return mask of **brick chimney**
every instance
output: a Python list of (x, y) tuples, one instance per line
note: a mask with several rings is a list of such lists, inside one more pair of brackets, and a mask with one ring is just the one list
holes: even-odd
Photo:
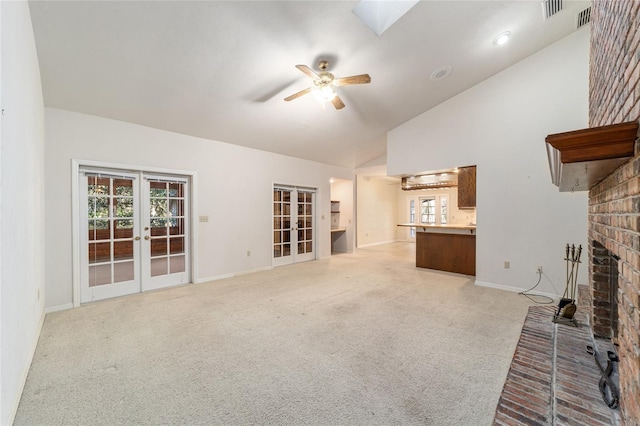
[[(589, 236), (590, 290), (593, 298), (591, 309), (591, 323), (595, 335), (615, 338), (617, 333), (620, 361), (619, 365), (621, 400), (621, 414), (626, 424), (640, 424), (640, 212), (640, 144), (636, 141), (634, 157), (612, 173), (589, 191)], [(591, 26), (589, 108), (590, 127), (640, 120), (640, 1), (594, 0), (592, 5)], [(612, 282), (607, 275), (613, 275), (617, 282)]]

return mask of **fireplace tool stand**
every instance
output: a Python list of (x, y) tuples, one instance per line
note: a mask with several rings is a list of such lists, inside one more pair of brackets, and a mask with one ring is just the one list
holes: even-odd
[(575, 245), (571, 245), (567, 244), (565, 254), (567, 277), (565, 290), (563, 296), (560, 300), (555, 314), (553, 318), (554, 323), (569, 325), (577, 327), (578, 325), (574, 317), (577, 308), (576, 303), (577, 279), (582, 249), (581, 245), (576, 249)]

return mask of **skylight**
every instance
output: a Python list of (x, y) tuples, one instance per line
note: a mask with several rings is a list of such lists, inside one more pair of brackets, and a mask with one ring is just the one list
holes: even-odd
[(379, 36), (385, 31), (420, 1), (418, 0), (397, 0), (393, 1), (385, 0), (361, 0), (352, 11), (355, 15), (377, 35)]

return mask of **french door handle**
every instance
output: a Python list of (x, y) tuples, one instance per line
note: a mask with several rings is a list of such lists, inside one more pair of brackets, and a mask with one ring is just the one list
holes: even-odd
[(137, 235), (134, 239), (134, 240), (139, 241), (140, 239), (139, 235), (138, 237)]
[(149, 240), (151, 238), (147, 235), (145, 236), (144, 237), (145, 240)]

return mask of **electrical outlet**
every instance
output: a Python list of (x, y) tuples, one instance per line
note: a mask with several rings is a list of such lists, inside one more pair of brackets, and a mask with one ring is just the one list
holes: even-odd
[(510, 269), (510, 261), (504, 261), (504, 269)]
[(536, 267), (536, 273), (541, 274), (542, 272), (542, 267), (543, 266), (539, 265), (537, 266)]
[(248, 249), (247, 253), (247, 257), (248, 257), (252, 254), (251, 253)]

